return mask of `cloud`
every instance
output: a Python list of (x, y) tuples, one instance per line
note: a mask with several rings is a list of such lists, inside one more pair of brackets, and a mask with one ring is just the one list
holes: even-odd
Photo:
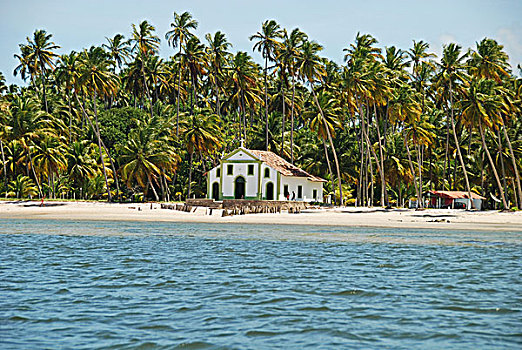
[(518, 64), (522, 63), (522, 25), (512, 25), (514, 26), (500, 28), (497, 32), (498, 42), (504, 46), (505, 50), (509, 56), (510, 60), (509, 60), (513, 68)]
[(443, 46), (446, 45), (450, 43), (457, 43), (457, 41), (456, 37), (452, 34), (449, 33), (445, 33), (438, 36), (438, 40), (431, 45), (431, 47), (432, 51), (437, 55), (436, 60), (439, 61), (442, 56)]
[(450, 43), (456, 43), (457, 41), (456, 37), (454, 35), (446, 33), (439, 36), (439, 41), (442, 45), (446, 45)]

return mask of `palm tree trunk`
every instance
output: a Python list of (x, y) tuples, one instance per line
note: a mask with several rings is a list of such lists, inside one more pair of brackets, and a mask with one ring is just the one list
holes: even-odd
[[(361, 125), (363, 133), (367, 143), (367, 149), (369, 149), (373, 155), (376, 161), (376, 164), (380, 175), (381, 181), (381, 185), (382, 187), (384, 183), (385, 184), (384, 176), (384, 172), (382, 170), (380, 160), (372, 146), (369, 137), (368, 132), (366, 129), (366, 121), (364, 117), (365, 116), (362, 116), (361, 121), (362, 121)], [(381, 196), (381, 205), (384, 205), (384, 191), (382, 191)], [(373, 180), (372, 182), (372, 187), (373, 185)], [(372, 196), (372, 201), (373, 199), (373, 194)], [(379, 144), (380, 146), (380, 142), (379, 140)], [(382, 158), (382, 154), (381, 152), (381, 156)], [(368, 126), (369, 128), (369, 123)], [(370, 163), (371, 165), (371, 160)]]
[(43, 97), (45, 109), (46, 113), (48, 113), (48, 108), (46, 96), (45, 76), (45, 70), (43, 65), (41, 59), (40, 60), (41, 75), (43, 90)]
[(145, 70), (145, 61), (143, 57), (142, 60), (142, 70), (143, 84), (143, 88), (146, 96), (149, 101), (150, 107), (150, 113), (152, 119), (153, 117), (153, 106), (152, 99), (150, 95), (149, 91), (147, 87), (146, 81)]
[(40, 182), (36, 173), (34, 169), (32, 157), (29, 144), (28, 146), (27, 144), (27, 150), (30, 162), (30, 166), (34, 177), (37, 185), (40, 196), (41, 197), (43, 197), (43, 194), (41, 189)]
[(369, 148), (367, 142), (364, 149), (365, 153), (364, 178), (364, 183), (363, 181), (364, 187), (364, 192), (363, 190), (364, 199), (363, 197), (364, 206), (368, 206), (369, 204), (369, 193), (368, 189), (369, 185), (369, 176), (368, 178), (369, 162), (371, 161)]
[(311, 89), (313, 94), (314, 100), (320, 112), (328, 137), (330, 145), (331, 146), (334, 157), (336, 168), (338, 180), (338, 185), (340, 196), (339, 206), (343, 206), (343, 198), (341, 178), (340, 171), (339, 163), (336, 150), (335, 149), (330, 131), (327, 124), (323, 111), (320, 105), (316, 94), (312, 84)]
[(102, 146), (106, 152), (109, 159), (114, 176), (113, 176), (116, 186), (116, 194), (119, 202), (120, 201), (121, 203), (121, 199), (120, 192), (119, 183), (115, 167), (112, 156), (110, 154), (108, 149), (105, 145), (102, 139), (101, 142)]
[(177, 102), (176, 113), (176, 138), (179, 138), (179, 117), (180, 97), (180, 88), (182, 71), (181, 70), (181, 52), (182, 46), (180, 41), (179, 53), (180, 61), (179, 60), (178, 74), (177, 95), (177, 99), (176, 104)]
[(332, 198), (334, 206), (336, 203), (335, 188), (335, 184), (330, 162), (328, 153), (326, 143), (324, 139), (322, 139), (323, 147), (324, 147), (325, 155), (327, 163), (329, 173), (330, 177), (333, 195)]
[[(360, 157), (359, 177), (357, 202), (358, 206), (363, 206), (363, 179), (365, 155), (364, 148), (364, 138), (362, 128), (360, 125), (359, 136), (359, 148), (361, 159)], [(362, 121), (361, 124), (362, 125)]]
[(68, 88), (67, 93), (68, 108), (69, 114), (69, 135), (69, 143), (73, 142), (72, 141), (72, 111), (71, 102), (70, 91)]
[(424, 208), (423, 193), (422, 168), (422, 145), (415, 144), (415, 148), (417, 152), (416, 156), (417, 158), (417, 163), (419, 182), (419, 193), (420, 197), (419, 198), (419, 206), (422, 210)]
[(118, 200), (121, 201), (120, 191), (118, 177), (115, 175), (117, 174), (113, 160), (108, 149), (101, 138), (101, 135), (92, 123), (92, 122), (88, 116), (83, 106), (80, 102), (77, 94), (75, 93), (76, 100), (80, 106), (82, 111), (82, 113), (89, 124), (93, 130), (96, 136), (100, 141), (101, 145), (108, 155), (111, 166), (112, 171), (113, 171), (117, 194)]
[(285, 79), (281, 78), (282, 83), (281, 81), (282, 87), (281, 85), (282, 101), (282, 118), (281, 137), (281, 143), (280, 156), (283, 157), (284, 143), (285, 122), (285, 97), (284, 80)]
[(446, 123), (446, 135), (445, 152), (443, 170), (442, 182), (443, 180), (442, 187), (443, 191), (445, 188), (446, 177), (447, 171), (447, 166), (449, 162), (449, 134), (450, 134), (449, 130), (449, 126), (450, 124), (448, 120)]
[[(505, 169), (505, 166), (502, 153), (503, 153), (503, 149), (500, 131), (500, 128), (497, 128), (498, 146), (498, 157), (500, 158), (501, 166), (502, 177), (504, 192), (509, 203), (509, 199), (507, 181)], [(514, 193), (514, 194), (516, 198), (516, 194)], [(516, 204), (516, 199), (515, 202)]]
[(292, 78), (292, 90), (291, 113), (291, 131), (290, 144), (291, 162), (293, 165), (294, 161), (294, 155), (293, 151), (294, 145), (294, 111), (295, 91), (295, 78), (293, 73)]
[(414, 178), (413, 180), (417, 199), (417, 208), (419, 208), (420, 198), (419, 192), (418, 185), (415, 179), (415, 172), (411, 156), (410, 148), (409, 147), (406, 133), (403, 130), (404, 139), (404, 143), (406, 147), (410, 169), (411, 173)]
[(188, 190), (187, 199), (189, 199), (191, 194), (191, 189), (192, 175), (192, 171), (193, 155), (194, 151), (190, 152), (189, 165), (189, 177)]
[(6, 196), (7, 199), (7, 183), (8, 185), (7, 177), (7, 173), (5, 155), (3, 146), (3, 142), (4, 141), (0, 140), (0, 148), (1, 152), (3, 169), (4, 181), (4, 185)]
[[(450, 96), (451, 112), (450, 116), (455, 145), (459, 159), (464, 175), (465, 179), (466, 187), (470, 201), (471, 208), (475, 208), (472, 198), (470, 186), (467, 171), (462, 156), (459, 143), (457, 136), (454, 119), (453, 98), (451, 80), (450, 83)], [(456, 163), (455, 166), (456, 168)]]
[[(509, 148), (512, 162), (515, 174), (517, 186), (518, 195), (517, 204), (517, 208), (521, 210), (522, 202), (522, 190), (518, 168), (513, 150), (511, 142), (506, 129), (504, 119), (502, 125), (503, 132)], [(517, 196), (514, 197), (517, 198)]]
[(151, 173), (147, 174), (149, 183), (150, 183), (150, 187), (152, 188), (153, 193), (155, 197), (155, 200), (156, 202), (159, 201), (159, 198), (157, 193), (155, 189), (153, 181), (152, 182), (150, 174)]
[[(216, 110), (216, 114), (220, 117), (221, 117), (220, 113), (219, 98), (219, 93), (218, 88), (216, 82), (213, 82), (213, 87), (214, 93), (216, 97), (216, 104), (215, 108)], [(217, 73), (213, 73), (216, 75), (216, 80), (217, 78)]]
[(481, 137), (483, 147), (489, 160), (491, 168), (492, 168), (501, 196), (502, 201), (503, 203), (504, 209), (509, 209), (505, 196), (504, 190), (499, 177), (495, 166), (486, 143), (483, 129), (481, 120), (479, 120), (479, 129)]
[[(369, 201), (368, 203), (370, 207), (373, 207), (374, 199), (374, 190), (373, 171), (373, 164), (370, 159), (369, 166), (369, 172), (370, 186), (370, 190)], [(376, 158), (376, 162), (378, 161)]]
[(102, 171), (104, 176), (106, 186), (108, 197), (108, 202), (112, 202), (112, 198), (109, 185), (108, 182), (108, 177), (106, 171), (104, 160), (101, 143), (101, 138), (98, 120), (97, 116), (96, 97), (96, 91), (94, 91), (93, 98), (94, 111), (95, 119), (96, 132), (98, 140), (99, 151), (100, 155), (100, 159), (102, 167)]
[[(381, 175), (381, 205), (386, 207), (388, 204), (387, 199), (388, 199), (386, 183), (384, 163), (384, 157), (383, 146), (381, 142), (381, 136), (380, 129), (377, 116), (377, 110), (374, 102), (375, 123), (377, 131), (378, 138), (378, 142), (380, 157), (380, 167), (378, 167), (379, 172)], [(386, 128), (385, 131), (386, 133)]]
[(195, 91), (196, 89), (194, 76), (195, 75), (191, 74), (191, 83), (192, 87), (191, 100), (191, 116), (195, 115), (194, 114), (195, 95)]
[(242, 89), (240, 94), (241, 96), (241, 102), (240, 100), (241, 106), (240, 105), (241, 115), (242, 131), (243, 137), (242, 137), (246, 142), (246, 124), (247, 126), (246, 116), (245, 103), (244, 92)]
[(268, 135), (268, 96), (267, 91), (268, 87), (267, 80), (267, 68), (268, 58), (266, 55), (265, 60), (264, 78), (265, 90), (265, 132), (266, 150), (268, 151), (269, 144)]

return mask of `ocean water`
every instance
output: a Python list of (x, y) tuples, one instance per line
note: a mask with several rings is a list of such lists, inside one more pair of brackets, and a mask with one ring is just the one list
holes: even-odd
[(88, 222), (37, 220), (0, 220), (0, 349), (372, 349), (522, 349), (522, 232), (480, 232), (299, 226), (116, 222)]

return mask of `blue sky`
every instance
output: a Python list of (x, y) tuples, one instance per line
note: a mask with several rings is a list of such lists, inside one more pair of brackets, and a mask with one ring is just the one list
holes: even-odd
[(454, 41), (466, 48), (474, 46), (476, 42), (487, 36), (495, 39), (504, 45), (514, 66), (522, 61), (522, 0), (365, 0), (361, 1), (323, 0), (264, 0), (260, 1), (238, 0), (194, 0), (190, 1), (128, 0), (0, 0), (0, 68), (9, 83), (22, 83), (12, 72), (17, 63), (13, 56), (18, 50), (18, 44), (24, 42), (27, 36), (31, 36), (35, 29), (44, 29), (53, 34), (54, 42), (62, 47), (58, 52), (63, 53), (102, 44), (106, 38), (118, 33), (129, 36), (132, 23), (138, 23), (146, 19), (156, 27), (158, 36), (162, 39), (161, 56), (168, 57), (173, 52), (164, 39), (164, 35), (173, 20), (173, 12), (190, 11), (199, 22), (198, 34), (202, 40), (205, 33), (222, 30), (233, 45), (233, 51), (248, 51), (259, 61), (259, 53), (252, 53), (252, 44), (247, 38), (258, 31), (264, 19), (274, 19), (288, 30), (298, 27), (325, 47), (323, 55), (342, 64), (342, 49), (352, 43), (357, 32), (369, 33), (378, 39), (380, 47), (393, 45), (407, 50), (414, 40), (424, 40), (430, 43), (432, 51), (439, 54), (443, 44)]

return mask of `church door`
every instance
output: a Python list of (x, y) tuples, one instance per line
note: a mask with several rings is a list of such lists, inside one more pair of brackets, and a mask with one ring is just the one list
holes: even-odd
[(245, 197), (245, 179), (241, 176), (239, 176), (235, 181), (235, 190), (234, 188), (235, 199), (244, 199)]
[(219, 184), (218, 182), (214, 182), (212, 186), (212, 197), (215, 201), (219, 201), (220, 194), (219, 191)]
[(272, 182), (268, 182), (266, 186), (266, 200), (274, 200), (274, 186)]

